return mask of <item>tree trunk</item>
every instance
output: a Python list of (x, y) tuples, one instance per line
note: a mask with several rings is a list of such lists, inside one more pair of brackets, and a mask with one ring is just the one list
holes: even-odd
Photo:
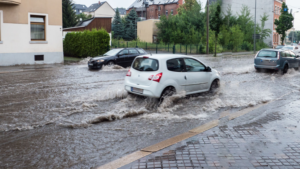
[(218, 36), (216, 36), (215, 45), (215, 58), (217, 56), (216, 53), (217, 42)]

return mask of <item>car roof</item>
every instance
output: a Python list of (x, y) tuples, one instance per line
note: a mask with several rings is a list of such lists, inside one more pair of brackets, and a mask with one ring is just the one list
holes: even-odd
[(165, 60), (177, 58), (192, 58), (197, 59), (195, 58), (190, 56), (178, 54), (145, 54), (147, 55), (142, 55), (138, 57), (144, 57), (144, 56), (155, 59), (160, 60)]

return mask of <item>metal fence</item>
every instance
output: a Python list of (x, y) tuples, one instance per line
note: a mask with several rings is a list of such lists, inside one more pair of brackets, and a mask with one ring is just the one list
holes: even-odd
[(192, 54), (203, 54), (204, 46), (205, 45), (199, 45), (188, 44), (190, 45), (184, 44), (175, 44), (177, 45), (172, 44), (154, 43), (150, 43), (134, 41), (113, 41), (112, 44), (111, 48), (141, 48), (148, 52), (155, 53), (164, 53), (183, 54), (187, 54), (185, 55)]

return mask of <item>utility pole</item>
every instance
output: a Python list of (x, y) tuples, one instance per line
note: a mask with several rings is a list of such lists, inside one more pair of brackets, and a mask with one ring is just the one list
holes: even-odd
[(209, 0), (207, 0), (207, 42), (206, 49), (206, 53), (209, 54)]
[(255, 21), (254, 34), (254, 55), (256, 52), (256, 7), (257, 3), (256, 5), (257, 0), (255, 0)]

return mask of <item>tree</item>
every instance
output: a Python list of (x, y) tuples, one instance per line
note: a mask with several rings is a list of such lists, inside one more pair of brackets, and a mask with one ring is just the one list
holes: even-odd
[(83, 21), (86, 20), (93, 18), (92, 17), (92, 15), (89, 15), (82, 13), (81, 13), (76, 16), (76, 20), (78, 23), (81, 19)]
[(220, 28), (222, 24), (222, 20), (220, 16), (221, 12), (221, 8), (220, 4), (218, 4), (217, 8), (212, 18), (211, 19), (210, 24), (210, 28), (213, 32), (214, 30), (215, 38), (215, 57), (216, 55), (216, 51), (218, 40), (218, 36), (220, 32)]
[(124, 39), (127, 40), (132, 40), (137, 39), (137, 26), (138, 16), (134, 8), (133, 10), (131, 10), (129, 14), (126, 16), (125, 21), (126, 22), (125, 25), (125, 32)]
[(119, 10), (117, 8), (116, 13), (114, 17), (114, 20), (112, 24), (114, 35), (114, 37), (112, 38), (119, 39), (120, 39), (124, 37), (124, 25), (120, 16)]
[(195, 7), (193, 6), (198, 4), (199, 3), (195, 0), (185, 0), (185, 3), (183, 5), (179, 6), (178, 10), (177, 8), (178, 14), (181, 14), (185, 12), (185, 11), (189, 11), (193, 9), (191, 8)]
[(231, 34), (231, 43), (233, 44), (234, 50), (235, 51), (237, 52), (239, 47), (242, 43), (244, 38), (243, 32), (241, 30), (239, 25), (236, 25), (230, 28)]
[(265, 23), (268, 19), (269, 15), (268, 16), (265, 12), (262, 17), (261, 15), (261, 25), (260, 30), (261, 38), (261, 42), (265, 41), (263, 40), (265, 39), (271, 35), (272, 31), (273, 30), (268, 29), (264, 29), (265, 25)]
[(63, 20), (63, 28), (66, 28), (75, 26), (77, 23), (76, 19), (76, 15), (73, 9), (73, 5), (74, 5), (72, 0), (62, 0)]
[(286, 31), (292, 28), (293, 27), (293, 23), (291, 22), (295, 19), (294, 18), (292, 14), (292, 13), (287, 12), (289, 11), (287, 6), (285, 2), (283, 2), (281, 12), (281, 14), (278, 21), (276, 18), (275, 23), (276, 26), (278, 26), (274, 29), (278, 32), (277, 33), (281, 35), (281, 39), (282, 45), (284, 44), (284, 40), (286, 36)]

